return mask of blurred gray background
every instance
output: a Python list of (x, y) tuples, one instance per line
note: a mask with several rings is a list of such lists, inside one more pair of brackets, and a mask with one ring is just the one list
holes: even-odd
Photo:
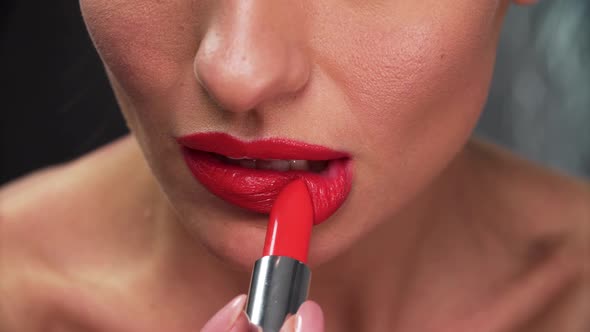
[(514, 6), (509, 13), (502, 36), (495, 73), (488, 103), (476, 133), (509, 147), (528, 158), (575, 175), (590, 177), (590, 0), (544, 0), (534, 8)]
[[(99, 59), (91, 44), (81, 18), (78, 0), (33, 1), (5, 0), (0, 2), (0, 79), (2, 103), (0, 177), (0, 184), (39, 168), (69, 160), (114, 139), (127, 131), (109, 86)], [(574, 175), (590, 177), (590, 0), (542, 0), (538, 5), (530, 7), (512, 7), (503, 32), (495, 75), (489, 101), (476, 133), (508, 147), (529, 158)]]

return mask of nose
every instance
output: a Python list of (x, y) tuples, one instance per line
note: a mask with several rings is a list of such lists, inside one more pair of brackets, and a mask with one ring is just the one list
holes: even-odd
[(200, 44), (195, 58), (194, 67), (197, 79), (213, 100), (225, 110), (232, 112), (243, 112), (251, 110), (263, 103), (294, 94), (304, 87), (308, 81), (311, 67), (305, 48), (305, 26), (300, 18), (302, 10), (296, 1), (284, 0), (217, 0), (215, 9), (211, 19), (207, 24), (207, 30)]

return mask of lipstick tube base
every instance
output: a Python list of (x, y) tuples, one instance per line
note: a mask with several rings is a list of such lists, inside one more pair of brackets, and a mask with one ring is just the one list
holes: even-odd
[(246, 311), (251, 323), (262, 328), (264, 332), (278, 332), (287, 317), (296, 313), (307, 297), (311, 275), (309, 268), (302, 262), (286, 256), (264, 256), (255, 263), (247, 302)]

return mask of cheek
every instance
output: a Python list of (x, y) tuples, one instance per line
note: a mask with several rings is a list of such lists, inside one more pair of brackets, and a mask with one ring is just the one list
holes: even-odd
[(198, 47), (199, 33), (199, 18), (206, 15), (207, 9), (202, 5), (197, 6), (195, 1), (177, 0), (158, 1), (152, 0), (81, 0), (81, 9), (90, 34), (98, 52), (113, 78), (117, 80), (128, 95), (140, 97), (148, 94), (153, 96), (164, 93), (172, 88), (180, 76), (192, 67), (192, 61)]
[[(392, 148), (378, 152), (380, 159), (387, 158), (390, 162), (406, 158), (423, 158), (426, 154), (436, 159), (459, 148), (471, 131), (485, 101), (495, 53), (495, 43), (498, 27), (496, 23), (497, 2), (490, 1), (485, 6), (480, 4), (471, 5), (466, 1), (456, 1), (452, 9), (438, 8), (430, 2), (428, 8), (405, 10), (403, 15), (391, 15), (396, 19), (373, 22), (361, 21), (346, 25), (341, 23), (339, 31), (338, 43), (332, 43), (330, 49), (323, 48), (326, 67), (329, 75), (340, 81), (353, 115), (354, 126), (357, 132), (355, 136), (364, 138), (363, 146)], [(420, 151), (421, 156), (411, 156), (412, 151)], [(439, 156), (431, 154), (437, 149), (442, 152)], [(374, 151), (364, 149), (365, 153), (376, 155)], [(336, 45), (347, 45), (346, 49)]]

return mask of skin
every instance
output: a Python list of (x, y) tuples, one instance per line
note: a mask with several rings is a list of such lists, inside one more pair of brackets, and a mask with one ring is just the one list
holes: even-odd
[(243, 138), (280, 137), (301, 140), (349, 152), (353, 157), (355, 177), (348, 201), (328, 221), (314, 229), (309, 259), (314, 279), (306, 309), (287, 323), (292, 327), (299, 320), (308, 331), (366, 331), (585, 331), (590, 323), (582, 312), (589, 295), (588, 254), (590, 185), (531, 164), (499, 148), (470, 138), (487, 96), (499, 33), (509, 1), (306, 1), (81, 0), (82, 11), (90, 33), (105, 66), (132, 135), (66, 165), (44, 170), (6, 186), (1, 190), (0, 299), (14, 299), (11, 306), (0, 306), (0, 331), (41, 331), (50, 326), (66, 331), (190, 331), (249, 330), (239, 303), (213, 314), (228, 301), (247, 290), (250, 268), (261, 252), (266, 217), (233, 207), (207, 192), (188, 172), (174, 138), (191, 133), (211, 130), (228, 132)]

